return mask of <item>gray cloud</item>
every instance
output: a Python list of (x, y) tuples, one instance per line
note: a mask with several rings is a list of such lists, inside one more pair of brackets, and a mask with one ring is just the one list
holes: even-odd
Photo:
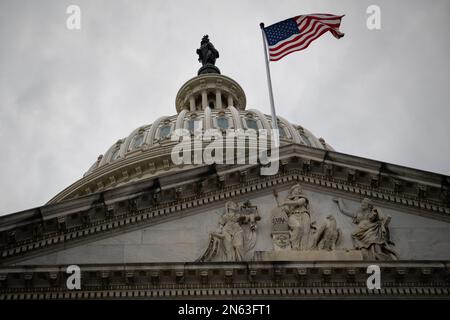
[[(278, 114), (309, 129), (317, 135), (322, 136), (338, 151), (346, 153), (445, 174), (450, 174), (449, 90), (450, 6), (449, 1), (282, 1), (112, 1), (11, 1), (0, 2), (0, 138), (2, 142), (0, 194), (0, 213), (5, 214), (43, 204), (62, 189), (81, 177), (99, 155), (120, 138), (127, 136), (134, 128), (151, 122), (161, 115), (175, 114), (174, 100), (177, 91), (185, 81), (194, 76), (199, 66), (195, 52), (203, 35), (208, 34), (221, 55), (217, 63), (223, 73), (237, 80), (246, 91), (248, 104), (270, 114), (269, 108), (259, 21), (267, 25), (298, 14), (320, 12), (346, 14), (341, 28), (347, 35), (338, 41), (327, 33), (304, 51), (290, 55), (271, 66)], [(382, 30), (370, 32), (366, 27), (366, 7), (374, 2), (382, 8)], [(82, 9), (82, 29), (77, 31), (66, 30), (66, 7), (77, 3)]]

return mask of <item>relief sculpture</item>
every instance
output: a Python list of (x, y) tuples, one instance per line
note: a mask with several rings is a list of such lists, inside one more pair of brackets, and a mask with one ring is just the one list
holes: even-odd
[[(363, 260), (362, 254), (360, 250), (341, 248), (340, 245), (344, 236), (337, 223), (336, 210), (327, 213), (318, 211), (317, 207), (324, 207), (323, 205), (311, 208), (311, 198), (305, 195), (300, 184), (295, 184), (290, 188), (284, 201), (279, 201), (278, 193), (274, 191), (277, 206), (271, 210), (272, 226), (271, 238), (272, 240), (272, 251), (255, 251), (255, 260), (260, 261), (334, 261), (338, 260), (355, 261), (359, 261)], [(316, 227), (316, 220), (320, 221)]]
[(309, 202), (308, 198), (303, 194), (301, 186), (296, 183), (289, 191), (287, 198), (272, 211), (272, 238), (274, 246), (274, 250), (295, 250), (302, 251), (311, 249), (314, 242), (313, 238), (315, 230), (315, 225), (311, 218)]
[(342, 238), (341, 231), (337, 226), (336, 220), (333, 215), (328, 215), (325, 222), (321, 225), (317, 232), (314, 243), (314, 248), (318, 250), (326, 250), (331, 251), (336, 250), (336, 246)]
[(288, 196), (283, 205), (287, 208), (289, 215), (288, 220), (288, 224), (290, 231), (290, 241), (293, 250), (306, 250), (310, 248), (311, 224), (311, 218), (309, 210), (309, 201), (302, 193), (301, 185), (294, 185), (291, 189)]
[(240, 207), (235, 201), (228, 201), (225, 205), (225, 210), (219, 219), (217, 230), (210, 233), (209, 240), (209, 244), (203, 255), (197, 261), (241, 261), (245, 260), (247, 253), (256, 245), (256, 237), (257, 223), (260, 219), (258, 212), (257, 207), (252, 205), (248, 200)]
[(291, 250), (290, 234), (289, 230), (288, 219), (288, 211), (286, 206), (278, 206), (272, 210), (272, 231), (271, 235), (273, 243), (274, 250), (277, 251), (287, 250)]
[(334, 200), (337, 204), (339, 211), (345, 215), (352, 218), (352, 222), (356, 225), (356, 229), (351, 235), (355, 250), (356, 249), (362, 251), (363, 257), (366, 260), (398, 260), (398, 253), (393, 249), (394, 243), (390, 240), (389, 225), (391, 218), (390, 216), (385, 217), (382, 213), (380, 208), (374, 207), (370, 199), (366, 198), (361, 201), (361, 208), (354, 213), (347, 211), (344, 207), (343, 201), (339, 198)]
[[(210, 232), (208, 245), (205, 251), (197, 261), (220, 261), (235, 262), (253, 260), (282, 261), (377, 260), (398, 260), (398, 255), (390, 238), (389, 225), (391, 217), (384, 215), (379, 207), (375, 207), (369, 199), (362, 200), (360, 208), (354, 212), (347, 211), (342, 199), (333, 199), (337, 206), (332, 205), (333, 202), (314, 205), (315, 210), (320, 207), (333, 210), (329, 212), (312, 211), (310, 198), (303, 191), (299, 184), (295, 184), (289, 190), (286, 198), (280, 201), (277, 192), (273, 191), (278, 205), (270, 212), (270, 219), (264, 221), (271, 223), (271, 229), (272, 251), (255, 251), (257, 231), (257, 223), (261, 220), (257, 206), (253, 205), (248, 201), (242, 204), (231, 201), (226, 201), (224, 210), (220, 214), (216, 230)], [(346, 234), (342, 232), (337, 222), (340, 213), (352, 218), (353, 225), (357, 227), (351, 232), (352, 226), (348, 225)], [(349, 248), (342, 247), (341, 243), (349, 243)], [(316, 228), (315, 219), (319, 220)], [(312, 198), (316, 200), (323, 200), (319, 198)], [(353, 245), (347, 240), (351, 240)]]

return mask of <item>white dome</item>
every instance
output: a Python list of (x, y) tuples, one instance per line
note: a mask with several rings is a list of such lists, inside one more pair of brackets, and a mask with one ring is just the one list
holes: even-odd
[[(271, 116), (264, 114), (256, 109), (246, 110), (246, 101), (244, 91), (234, 80), (219, 74), (208, 74), (198, 76), (186, 82), (178, 92), (176, 100), (177, 115), (160, 117), (151, 124), (144, 125), (131, 132), (129, 136), (119, 140), (110, 147), (104, 154), (99, 156), (83, 177), (54, 197), (49, 203), (59, 202), (63, 200), (74, 198), (128, 183), (157, 176), (162, 172), (182, 169), (171, 166), (170, 159), (171, 150), (176, 143), (171, 141), (171, 134), (177, 129), (192, 129), (194, 123), (205, 129), (272, 129), (272, 123)], [(306, 129), (301, 126), (293, 124), (278, 115), (278, 126), (280, 130), (280, 139), (281, 145), (294, 143), (316, 148), (334, 150), (321, 138), (319, 139)]]
[[(272, 121), (270, 115), (263, 114), (256, 109), (241, 111), (234, 107), (229, 107), (222, 110), (212, 110), (208, 108), (206, 111), (196, 111), (190, 112), (184, 109), (177, 115), (161, 117), (152, 124), (142, 126), (136, 129), (127, 137), (119, 140), (108, 149), (104, 155), (100, 155), (98, 159), (85, 174), (85, 176), (97, 170), (102, 167), (112, 164), (159, 147), (170, 142), (170, 135), (174, 130), (183, 128), (188, 129), (189, 121), (193, 120), (202, 122), (202, 127), (206, 129), (211, 128), (224, 129), (219, 126), (228, 123), (228, 129), (236, 129), (240, 128), (245, 129), (250, 128), (257, 129), (253, 126), (256, 124), (259, 129), (272, 129)], [(317, 148), (334, 150), (329, 145), (325, 144), (324, 139), (319, 139), (306, 129), (299, 125), (292, 124), (278, 115), (281, 143), (296, 143)], [(217, 122), (222, 120), (221, 124)]]

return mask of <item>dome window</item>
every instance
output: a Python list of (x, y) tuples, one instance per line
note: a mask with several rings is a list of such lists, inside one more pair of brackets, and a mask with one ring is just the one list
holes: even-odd
[(229, 125), (228, 119), (225, 117), (218, 117), (217, 120), (217, 124), (219, 128), (223, 130), (228, 129)]
[(134, 150), (138, 148), (143, 144), (144, 138), (144, 133), (143, 135), (142, 133), (137, 135), (133, 138), (132, 147), (131, 149)]
[(169, 125), (165, 125), (160, 128), (160, 132), (159, 132), (161, 140), (162, 139), (167, 139), (169, 137), (171, 130), (171, 126)]
[(188, 130), (192, 133), (193, 133), (198, 130), (201, 130), (202, 128), (202, 122), (201, 120), (191, 119), (187, 121)]
[(279, 137), (282, 138), (286, 139), (288, 138), (287, 131), (287, 130), (284, 124), (278, 119), (277, 121), (279, 132)]
[(259, 129), (258, 126), (257, 121), (255, 119), (247, 118), (246, 120), (247, 128), (250, 129), (258, 130)]
[(112, 154), (110, 159), (112, 159), (109, 161), (114, 161), (118, 159), (119, 158), (119, 154), (120, 148), (118, 148), (114, 150)]
[(311, 143), (307, 136), (305, 135), (303, 130), (299, 130), (299, 133), (302, 139), (307, 146), (311, 146)]

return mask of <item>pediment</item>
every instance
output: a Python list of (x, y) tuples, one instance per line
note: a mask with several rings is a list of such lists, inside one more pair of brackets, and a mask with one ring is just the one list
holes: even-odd
[[(35, 255), (15, 260), (14, 264), (27, 265), (110, 264), (137, 263), (168, 263), (201, 261), (211, 244), (211, 235), (218, 232), (229, 198), (218, 199), (210, 203), (183, 210), (169, 217), (131, 226), (125, 226), (108, 234), (88, 237), (73, 243), (68, 242), (61, 246), (54, 246), (53, 250), (39, 252)], [(283, 202), (288, 196), (292, 183), (273, 188), (267, 188), (254, 193), (243, 194), (232, 199), (241, 208), (250, 205), (255, 208), (260, 219), (255, 222), (255, 233), (254, 246), (243, 252), (242, 261), (263, 260), (297, 261), (328, 260), (344, 261), (363, 260), (361, 253), (354, 246), (352, 235), (358, 228), (352, 220), (340, 212), (334, 200), (339, 196), (348, 211), (357, 212), (362, 202), (358, 198), (343, 197), (341, 193), (326, 192), (320, 189), (302, 186), (304, 196), (309, 200), (309, 213), (317, 233), (326, 222), (329, 216), (333, 217), (339, 230), (341, 238), (333, 247), (313, 247), (313, 233), (311, 237), (311, 245), (302, 249), (296, 248), (280, 249), (275, 238), (282, 230), (276, 220), (279, 202)], [(372, 203), (390, 220), (388, 228), (393, 249), (397, 251), (399, 260), (450, 260), (450, 223), (411, 214), (396, 207), (389, 206), (382, 202)], [(236, 261), (236, 257), (229, 259), (219, 254), (214, 255), (208, 254), (204, 262), (225, 261)], [(232, 236), (234, 232), (249, 232), (250, 225), (243, 223), (240, 229), (228, 231)], [(289, 230), (285, 229), (285, 235), (289, 236)], [(244, 242), (250, 238), (244, 234)], [(277, 192), (277, 198), (273, 192), (274, 188)], [(218, 251), (222, 250), (219, 243)]]

